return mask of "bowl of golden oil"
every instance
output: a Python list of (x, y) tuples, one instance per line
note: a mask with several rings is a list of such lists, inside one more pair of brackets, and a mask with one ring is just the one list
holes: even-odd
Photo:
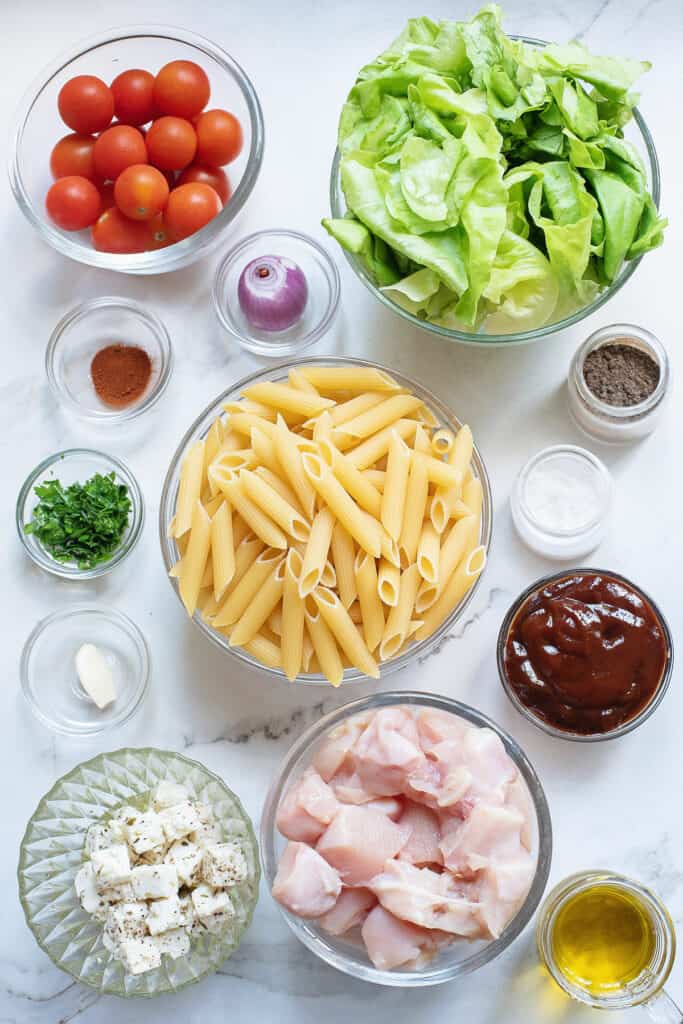
[(540, 958), (553, 978), (570, 997), (596, 1008), (623, 1009), (642, 1004), (654, 1019), (663, 1023), (683, 1021), (683, 1013), (663, 990), (674, 963), (676, 943), (674, 925), (667, 910), (655, 894), (632, 879), (602, 870), (594, 870), (572, 875), (555, 887), (546, 898), (539, 914), (537, 940)]

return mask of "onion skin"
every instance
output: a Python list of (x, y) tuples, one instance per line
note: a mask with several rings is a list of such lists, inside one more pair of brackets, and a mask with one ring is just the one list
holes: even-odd
[(240, 275), (238, 286), (238, 301), (243, 314), (252, 327), (266, 332), (281, 332), (291, 327), (301, 319), (308, 299), (308, 286), (304, 273), (294, 261), (286, 257), (268, 255), (249, 261)]

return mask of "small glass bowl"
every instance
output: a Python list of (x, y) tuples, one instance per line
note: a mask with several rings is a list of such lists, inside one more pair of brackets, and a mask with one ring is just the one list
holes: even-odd
[[(113, 608), (76, 605), (55, 612), (38, 622), (25, 643), (20, 662), (20, 679), (23, 693), (32, 712), (45, 726), (59, 733), (80, 736), (91, 736), (105, 732), (128, 721), (141, 705), (147, 692), (150, 678), (150, 655), (144, 636), (136, 625), (123, 613)], [(116, 698), (107, 708), (99, 709), (82, 688), (75, 667), (75, 654), (83, 643), (94, 643), (101, 651), (112, 672)]]
[[(214, 973), (239, 945), (249, 927), (258, 898), (260, 873), (258, 851), (252, 824), (239, 799), (222, 780), (199, 763), (177, 753), (151, 748), (127, 748), (102, 754), (79, 765), (57, 781), (40, 802), (29, 821), (21, 844), (18, 869), (19, 895), (26, 921), (38, 945), (58, 968), (96, 991), (126, 998), (148, 998), (178, 991)], [(189, 790), (191, 797), (211, 806), (224, 840), (238, 839), (247, 860), (248, 877), (239, 887), (240, 899), (234, 916), (224, 934), (205, 933), (191, 937), (190, 953), (176, 960), (164, 955), (160, 968), (135, 976), (126, 973), (122, 964), (102, 945), (103, 925), (82, 909), (75, 890), (75, 877), (84, 860), (84, 835), (91, 824), (106, 818), (125, 803), (144, 808), (151, 790), (164, 780), (180, 783)]]
[[(597, 547), (605, 535), (613, 496), (613, 480), (606, 466), (595, 456), (585, 449), (571, 445), (555, 445), (540, 451), (527, 462), (516, 479), (510, 499), (512, 519), (520, 538), (535, 552), (545, 557), (555, 559), (574, 559), (585, 555)], [(585, 483), (594, 493), (598, 510), (579, 525), (571, 528), (564, 528), (539, 518), (529, 505), (529, 489), (537, 472), (555, 469), (561, 470), (570, 466), (582, 474)]]
[[(107, 296), (84, 302), (63, 316), (55, 328), (47, 346), (45, 362), (49, 385), (57, 398), (66, 408), (77, 416), (95, 423), (107, 423), (129, 421), (151, 408), (161, 397), (169, 382), (173, 361), (170, 337), (163, 323), (151, 312), (135, 301), (120, 297)], [(150, 378), (144, 392), (129, 405), (119, 408), (108, 406), (98, 396), (91, 378), (91, 361), (98, 351), (108, 345), (118, 343), (140, 347), (148, 354), (152, 365)]]
[[(228, 252), (217, 268), (213, 288), (213, 299), (215, 311), (223, 327), (238, 340), (243, 348), (257, 355), (277, 358), (297, 353), (318, 341), (329, 329), (337, 313), (340, 293), (340, 278), (337, 266), (325, 249), (312, 238), (302, 233), (285, 229), (274, 229), (255, 233), (245, 238)], [(276, 332), (260, 330), (249, 324), (240, 307), (238, 299), (238, 282), (244, 267), (253, 260), (265, 256), (288, 257), (296, 263), (304, 273), (308, 287), (308, 299), (301, 319), (287, 330)]]
[[(16, 507), (16, 524), (19, 537), (29, 557), (43, 570), (66, 580), (91, 580), (108, 573), (128, 556), (139, 540), (144, 522), (144, 505), (142, 493), (136, 479), (124, 463), (115, 457), (94, 450), (75, 448), (56, 453), (43, 460), (28, 476), (20, 490)], [(62, 563), (53, 558), (46, 550), (35, 535), (26, 533), (24, 527), (31, 520), (33, 510), (39, 501), (33, 488), (48, 478), (59, 479), (65, 487), (75, 482), (84, 483), (96, 473), (104, 475), (114, 472), (116, 483), (126, 484), (131, 504), (129, 521), (119, 546), (109, 559), (90, 569), (80, 569), (73, 563)]]
[[(135, 25), (106, 31), (79, 42), (74, 49), (58, 58), (38, 76), (23, 98), (14, 126), (9, 171), (12, 190), (21, 210), (43, 239), (64, 256), (95, 267), (131, 274), (157, 274), (172, 271), (192, 263), (212, 250), (238, 217), (253, 191), (262, 165), (264, 141), (263, 117), (257, 95), (247, 75), (232, 57), (211, 41), (173, 26)], [(53, 223), (45, 214), (45, 196), (52, 182), (49, 166), (50, 149), (68, 130), (58, 115), (57, 96), (65, 82), (78, 74), (93, 74), (109, 82), (125, 68), (145, 68), (155, 73), (168, 62), (177, 59), (195, 61), (207, 72), (211, 86), (210, 108), (227, 108), (240, 120), (244, 139), (243, 150), (227, 169), (233, 190), (232, 196), (221, 212), (202, 229), (186, 239), (161, 249), (135, 254), (114, 254), (96, 251), (92, 246), (89, 232), (65, 232)]]
[(264, 879), (269, 892), (272, 888), (280, 856), (286, 842), (276, 827), (276, 816), (281, 799), (293, 782), (308, 766), (330, 730), (345, 720), (369, 710), (406, 704), (439, 709), (456, 715), (477, 726), (490, 729), (498, 735), (527, 786), (536, 812), (536, 832), (534, 842), (537, 858), (535, 874), (525, 901), (499, 938), (492, 941), (454, 942), (444, 947), (424, 968), (412, 970), (381, 970), (374, 967), (362, 947), (346, 939), (333, 937), (318, 927), (315, 922), (297, 917), (278, 904), (278, 908), (291, 930), (304, 945), (328, 964), (358, 979), (387, 986), (418, 987), (441, 984), (475, 971), (500, 955), (517, 937), (532, 918), (545, 890), (552, 858), (552, 828), (549, 808), (542, 786), (534, 769), (515, 740), (484, 714), (467, 705), (445, 697), (429, 693), (396, 691), (380, 693), (349, 703), (322, 717), (297, 740), (278, 769), (264, 804), (261, 820), (260, 845)]
[[(606, 444), (623, 444), (642, 439), (653, 431), (660, 421), (670, 389), (671, 371), (667, 353), (658, 338), (648, 331), (635, 325), (618, 323), (603, 327), (589, 336), (577, 350), (572, 360), (568, 376), (567, 389), (569, 411), (576, 425), (587, 435)], [(641, 403), (629, 406), (615, 406), (600, 400), (589, 388), (584, 377), (584, 364), (588, 354), (606, 344), (628, 344), (645, 352), (658, 364), (660, 372), (659, 380), (653, 393)]]
[[(497, 663), (500, 680), (507, 696), (518, 712), (535, 726), (550, 735), (568, 741), (583, 743), (598, 742), (616, 739), (631, 732), (643, 724), (656, 710), (667, 692), (673, 671), (674, 657), (673, 638), (667, 622), (658, 606), (646, 592), (627, 578), (615, 572), (589, 567), (578, 567), (547, 575), (537, 580), (525, 589), (515, 600), (504, 617), (499, 631), (497, 643)], [(570, 575), (587, 573), (608, 577), (624, 584), (633, 589), (651, 608), (659, 623), (667, 649), (667, 658), (659, 684), (649, 703), (635, 716), (609, 732), (588, 734), (577, 733), (557, 728), (537, 716), (519, 698), (509, 681), (505, 663), (505, 650), (508, 632), (522, 605), (535, 592)]]

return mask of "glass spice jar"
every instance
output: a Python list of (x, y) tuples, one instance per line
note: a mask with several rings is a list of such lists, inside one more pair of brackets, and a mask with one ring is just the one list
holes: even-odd
[[(658, 424), (670, 389), (671, 373), (668, 356), (662, 344), (650, 331), (632, 324), (612, 324), (598, 330), (588, 337), (577, 350), (573, 358), (568, 375), (568, 404), (571, 415), (578, 427), (591, 437), (608, 444), (621, 444), (642, 439), (654, 430)], [(649, 356), (659, 367), (659, 378), (653, 392), (636, 404), (624, 405), (611, 404), (598, 397), (588, 386), (584, 373), (585, 361), (589, 354), (602, 347), (611, 345), (632, 346)]]

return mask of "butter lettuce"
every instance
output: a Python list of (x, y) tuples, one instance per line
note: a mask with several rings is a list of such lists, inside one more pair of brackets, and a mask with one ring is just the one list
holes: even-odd
[(329, 233), (360, 260), (372, 278), (395, 302), (417, 316), (452, 327), (505, 333), (531, 329), (558, 319), (587, 304), (618, 275), (624, 263), (661, 244), (666, 223), (655, 208), (640, 155), (622, 136), (637, 98), (632, 86), (651, 65), (641, 61), (591, 55), (580, 42), (538, 48), (505, 35), (499, 7), (492, 3), (467, 22), (413, 18), (385, 52), (361, 69), (340, 116), (341, 184), (348, 208), (345, 218), (322, 221)]

